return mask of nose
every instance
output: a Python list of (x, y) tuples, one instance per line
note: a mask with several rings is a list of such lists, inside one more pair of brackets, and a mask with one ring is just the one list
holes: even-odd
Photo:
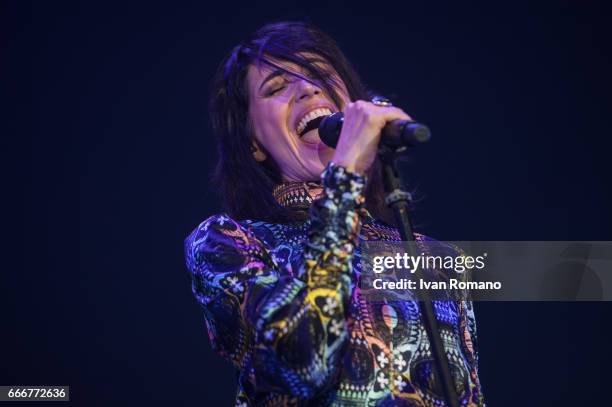
[(299, 78), (297, 85), (297, 99), (299, 100), (308, 99), (316, 95), (319, 95), (322, 91), (320, 87), (304, 78)]

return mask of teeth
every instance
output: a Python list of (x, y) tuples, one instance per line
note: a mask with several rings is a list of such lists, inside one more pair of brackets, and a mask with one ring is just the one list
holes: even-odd
[(327, 108), (319, 108), (310, 112), (302, 118), (299, 122), (296, 130), (298, 135), (301, 135), (301, 133), (305, 128), (308, 122), (316, 118), (323, 116), (327, 116), (332, 114), (331, 110)]

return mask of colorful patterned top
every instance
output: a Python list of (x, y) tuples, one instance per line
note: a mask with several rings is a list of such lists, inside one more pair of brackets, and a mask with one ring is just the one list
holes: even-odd
[[(373, 219), (364, 208), (365, 178), (330, 163), (322, 175), (322, 184), (294, 183), (279, 185), (274, 192), (279, 202), (286, 206), (302, 208), (310, 206), (310, 221), (276, 224), (253, 220), (237, 222), (225, 215), (212, 216), (197, 227), (186, 240), (186, 261), (193, 278), (193, 293), (203, 309), (210, 339), (214, 349), (240, 370), (236, 400), (238, 406), (443, 406), (432, 371), (432, 359), (417, 303), (412, 301), (385, 303), (368, 301), (359, 288), (359, 242), (367, 240), (399, 240), (398, 231)], [(478, 377), (475, 322), (471, 302), (433, 302), (453, 375), (463, 405), (484, 405)]]

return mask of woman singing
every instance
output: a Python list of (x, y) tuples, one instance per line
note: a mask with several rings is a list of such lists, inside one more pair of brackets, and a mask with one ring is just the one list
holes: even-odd
[[(234, 49), (220, 65), (212, 91), (210, 109), (219, 155), (216, 177), (226, 213), (212, 216), (199, 225), (186, 240), (186, 260), (193, 279), (193, 292), (203, 308), (212, 347), (239, 370), (236, 406), (431, 406), (444, 404), (432, 371), (432, 357), (416, 301), (381, 303), (368, 301), (360, 290), (360, 244), (364, 241), (400, 241), (385, 207), (377, 151), (381, 130), (387, 122), (410, 117), (398, 108), (370, 103), (367, 91), (334, 41), (315, 27), (302, 23), (278, 23), (263, 27)], [(470, 301), (447, 301), (434, 303), (458, 395), (463, 405), (484, 405), (478, 376), (475, 320)], [(344, 112), (345, 118), (336, 149), (329, 148), (319, 140), (317, 126), (322, 117), (338, 111)], [(417, 234), (417, 243), (429, 238)]]

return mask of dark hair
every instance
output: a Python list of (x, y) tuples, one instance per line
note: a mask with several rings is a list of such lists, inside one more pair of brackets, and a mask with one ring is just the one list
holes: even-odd
[[(224, 211), (236, 219), (256, 219), (274, 222), (282, 222), (307, 219), (307, 212), (283, 208), (275, 199), (272, 192), (274, 186), (282, 182), (280, 170), (269, 153), (265, 162), (259, 162), (254, 159), (251, 149), (253, 138), (248, 119), (249, 106), (246, 75), (249, 65), (265, 63), (281, 69), (274, 61), (290, 62), (300, 67), (327, 92), (337, 105), (341, 105), (335, 86), (326, 76), (325, 69), (311, 62), (303, 53), (315, 54), (325, 59), (336, 72), (345, 85), (351, 100), (368, 99), (369, 94), (359, 77), (333, 39), (311, 24), (300, 22), (281, 22), (266, 25), (255, 32), (246, 40), (234, 48), (220, 65), (214, 78), (209, 107), (212, 125), (217, 139), (218, 157), (214, 180), (221, 195)], [(366, 207), (374, 217), (389, 222), (389, 215), (383, 201), (380, 164), (377, 159), (368, 173), (369, 182), (366, 191)]]

